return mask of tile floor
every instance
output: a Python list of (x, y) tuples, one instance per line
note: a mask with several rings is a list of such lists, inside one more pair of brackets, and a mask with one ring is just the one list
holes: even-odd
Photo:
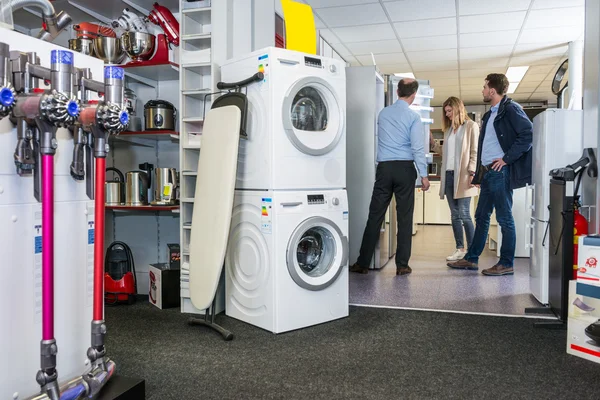
[(419, 231), (413, 238), (413, 249), (411, 261), (412, 274), (408, 276), (396, 276), (393, 258), (386, 267), (378, 271), (371, 270), (365, 275), (350, 273), (350, 303), (356, 305), (414, 308), (525, 316), (525, 307), (536, 307), (541, 306), (529, 292), (528, 259), (516, 259), (515, 264), (515, 272), (514, 276), (488, 277), (481, 274), (481, 270), (493, 265), (497, 262), (495, 253), (486, 249), (480, 260), (480, 271), (464, 271), (452, 270), (447, 267), (445, 258), (454, 251), (455, 244), (450, 226), (429, 226), (419, 226)]

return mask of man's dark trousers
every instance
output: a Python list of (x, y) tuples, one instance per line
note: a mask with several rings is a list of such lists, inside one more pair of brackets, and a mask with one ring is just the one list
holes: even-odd
[(396, 199), (397, 222), (398, 226), (397, 233), (397, 250), (395, 260), (397, 268), (407, 267), (411, 255), (415, 184), (417, 173), (413, 161), (388, 161), (377, 164), (376, 179), (370, 204), (368, 220), (364, 233), (359, 257), (356, 263), (363, 268), (368, 268), (374, 253), (377, 242), (380, 236), (380, 232), (385, 216), (393, 195)]

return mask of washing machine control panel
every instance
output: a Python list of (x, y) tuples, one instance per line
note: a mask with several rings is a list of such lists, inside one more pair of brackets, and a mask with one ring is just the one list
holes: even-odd
[(320, 205), (325, 204), (325, 200), (324, 195), (309, 195), (307, 196), (308, 204), (311, 205)]
[(306, 66), (313, 67), (317, 68), (322, 69), (323, 67), (321, 59), (317, 58), (309, 57), (304, 57)]

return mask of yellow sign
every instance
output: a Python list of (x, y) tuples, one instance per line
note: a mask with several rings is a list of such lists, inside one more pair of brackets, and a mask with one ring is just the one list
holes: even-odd
[(286, 48), (292, 50), (310, 54), (316, 54), (317, 49), (316, 30), (312, 9), (309, 5), (303, 4), (290, 0), (281, 0), (284, 14), (286, 41)]

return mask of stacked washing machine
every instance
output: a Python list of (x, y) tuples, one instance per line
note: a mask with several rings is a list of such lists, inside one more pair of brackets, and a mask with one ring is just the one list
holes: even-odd
[(348, 316), (348, 204), (346, 192), (346, 152), (345, 119), (346, 97), (345, 65), (342, 61), (275, 48), (269, 48), (226, 62), (221, 69), (221, 80), (225, 82), (240, 81), (260, 71), (264, 73), (264, 80), (247, 87), (249, 111), (247, 129), (248, 138), (240, 141), (235, 199), (228, 248), (225, 263), (227, 315), (275, 333), (290, 331)]

